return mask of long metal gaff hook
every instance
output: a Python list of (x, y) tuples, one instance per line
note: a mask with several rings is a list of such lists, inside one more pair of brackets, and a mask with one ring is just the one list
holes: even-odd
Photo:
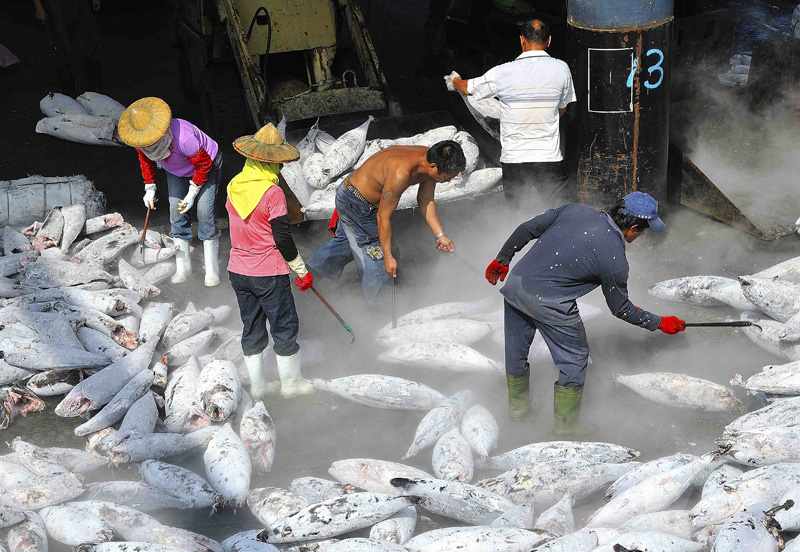
[(352, 337), (351, 345), (355, 340), (355, 335), (352, 329), (324, 298), (313, 285), (310, 288), (328, 309), (333, 315), (341, 324), (344, 328)]

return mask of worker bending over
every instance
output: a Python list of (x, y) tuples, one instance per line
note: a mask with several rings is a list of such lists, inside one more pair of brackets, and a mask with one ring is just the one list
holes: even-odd
[(297, 341), (299, 321), (289, 282), (290, 267), (297, 275), (295, 283), (302, 291), (312, 287), (313, 279), (297, 250), (290, 231), (286, 198), (278, 183), (282, 164), (296, 161), (299, 157), (298, 150), (283, 140), (277, 128), (270, 123), (253, 135), (239, 138), (233, 143), (235, 150), (247, 158), (244, 168), (229, 184), (226, 206), (230, 223), (231, 249), (228, 271), (235, 292), (243, 325), (241, 344), (254, 399), (276, 391), (277, 386), (266, 381), (263, 371), (263, 352), (269, 341), (266, 325), (268, 319), (273, 338), (282, 395), (287, 398), (313, 392), (313, 386), (301, 376), (301, 353)]
[[(684, 330), (684, 321), (672, 316), (660, 317), (637, 307), (629, 300), (627, 290), (629, 267), (625, 252), (625, 243), (631, 243), (649, 228), (656, 232), (664, 231), (665, 225), (658, 216), (658, 202), (646, 193), (634, 192), (621, 199), (607, 214), (572, 202), (547, 211), (518, 226), (486, 270), (486, 278), (493, 285), (509, 276), (508, 281), (500, 291), (505, 296), (505, 355), (510, 417), (518, 421), (527, 413), (529, 406), (529, 350), (537, 330), (541, 332), (560, 374), (554, 388), (555, 434), (589, 435), (594, 429), (578, 422), (589, 351), (587, 338), (576, 300), (601, 285), (609, 309), (618, 318), (651, 331), (660, 330), (671, 335)], [(509, 265), (514, 255), (533, 239), (537, 240), (509, 274)]]
[(550, 29), (545, 21), (534, 19), (520, 26), (520, 40), (522, 52), (515, 60), (492, 68), (481, 77), (465, 80), (454, 72), (444, 78), (448, 89), (480, 99), (496, 97), (500, 103), (500, 137), (502, 150), (500, 159), (503, 173), (503, 187), (506, 200), (513, 208), (528, 213), (554, 207), (571, 200), (560, 144), (559, 122), (569, 103), (576, 101), (570, 69), (565, 62), (550, 57), (546, 51), (551, 42)]
[(159, 98), (147, 97), (139, 100), (130, 105), (120, 117), (118, 131), (123, 142), (137, 149), (145, 191), (143, 199), (146, 208), (155, 209), (156, 193), (155, 175), (157, 167), (163, 168), (167, 176), (171, 229), (170, 236), (174, 238), (176, 247), (176, 272), (171, 279), (172, 284), (186, 281), (191, 276), (191, 263), (189, 245), (192, 235), (191, 221), (188, 212), (197, 203), (198, 235), (204, 246), (205, 286), (215, 286), (220, 284), (218, 258), (220, 233), (215, 221), (215, 199), (221, 173), (222, 155), (216, 142), (191, 123), (181, 119), (173, 119), (168, 104)]
[(309, 269), (318, 275), (337, 281), (346, 265), (354, 259), (367, 303), (378, 303), (384, 292), (397, 274), (397, 260), (393, 257), (391, 247), (392, 230), (390, 220), (403, 193), (413, 185), (418, 184), (417, 201), (421, 214), (433, 232), (437, 247), (441, 251), (455, 251), (454, 244), (445, 234), (437, 213), (434, 197), (436, 184), (450, 181), (466, 168), (466, 159), (459, 144), (450, 140), (435, 143), (431, 148), (420, 146), (393, 146), (377, 152), (341, 184), (336, 193), (336, 206), (332, 226), (338, 221), (333, 239), (317, 251), (309, 261)]

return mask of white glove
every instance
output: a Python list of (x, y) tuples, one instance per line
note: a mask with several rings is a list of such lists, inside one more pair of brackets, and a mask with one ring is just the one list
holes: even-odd
[(296, 273), (301, 278), (305, 276), (308, 272), (307, 268), (300, 254), (298, 253), (297, 257), (293, 260), (287, 263), (292, 271)]
[(454, 78), (461, 78), (457, 72), (453, 71), (448, 75), (444, 77), (445, 82), (447, 90), (453, 92), (457, 91), (453, 84)]
[(145, 186), (145, 194), (143, 197), (143, 201), (146, 207), (151, 209), (155, 209), (155, 203), (156, 183), (146, 183)]
[(196, 185), (193, 181), (190, 181), (189, 189), (187, 195), (179, 202), (178, 207), (180, 214), (185, 214), (194, 204), (196, 198), (200, 190), (200, 186)]

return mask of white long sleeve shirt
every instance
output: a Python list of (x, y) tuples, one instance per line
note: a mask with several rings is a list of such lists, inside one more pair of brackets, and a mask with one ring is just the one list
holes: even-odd
[(468, 93), (478, 99), (497, 97), (500, 102), (500, 113), (502, 154), (500, 159), (502, 163), (557, 162), (563, 159), (560, 148), (559, 109), (576, 100), (570, 69), (565, 62), (551, 57), (543, 50), (525, 51), (513, 61), (495, 67), (486, 72), (483, 76), (468, 80), (467, 87)]

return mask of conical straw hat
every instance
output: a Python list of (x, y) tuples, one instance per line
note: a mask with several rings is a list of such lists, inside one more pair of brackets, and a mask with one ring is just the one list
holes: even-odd
[(296, 148), (284, 140), (275, 126), (271, 122), (260, 129), (253, 135), (244, 136), (236, 139), (233, 143), (234, 149), (244, 156), (262, 162), (287, 163), (299, 160), (300, 154)]
[(123, 142), (132, 147), (147, 147), (156, 143), (167, 131), (171, 122), (171, 110), (167, 103), (159, 98), (153, 97), (147, 97), (136, 101), (127, 108), (120, 117), (118, 128), (118, 132)]

